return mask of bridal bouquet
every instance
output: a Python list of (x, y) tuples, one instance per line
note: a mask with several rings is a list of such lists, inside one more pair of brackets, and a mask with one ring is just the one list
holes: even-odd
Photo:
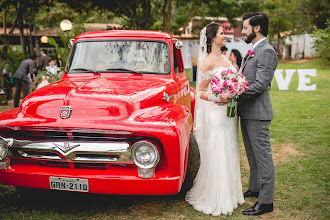
[(223, 70), (220, 74), (220, 76), (214, 75), (211, 81), (211, 85), (212, 91), (216, 96), (220, 95), (224, 98), (231, 98), (232, 100), (228, 103), (227, 104), (227, 116), (230, 117), (235, 117), (235, 102), (234, 100), (238, 98), (240, 94), (241, 94), (245, 91), (248, 86), (248, 81), (245, 80), (245, 76), (242, 75), (242, 73), (235, 73), (230, 69), (226, 69), (228, 70)]

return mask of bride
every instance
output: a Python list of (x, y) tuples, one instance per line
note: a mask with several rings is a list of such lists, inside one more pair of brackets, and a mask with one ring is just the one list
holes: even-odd
[(233, 210), (237, 208), (239, 204), (244, 204), (244, 199), (242, 191), (240, 169), (238, 133), (238, 119), (235, 117), (227, 118), (227, 107), (226, 103), (231, 100), (224, 99), (220, 96), (213, 95), (211, 90), (210, 83), (212, 77), (230, 68), (233, 72), (237, 72), (226, 56), (221, 54), (221, 47), (225, 45), (226, 36), (218, 23), (211, 23), (202, 29), (200, 37), (200, 46), (198, 62), (197, 83), (198, 92), (196, 96), (195, 121), (194, 133), (199, 147), (201, 158), (201, 164), (193, 186), (187, 194), (185, 200), (197, 210), (207, 214), (211, 214), (215, 216), (232, 214)]

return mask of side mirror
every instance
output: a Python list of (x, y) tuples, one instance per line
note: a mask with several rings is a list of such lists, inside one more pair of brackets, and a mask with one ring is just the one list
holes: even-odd
[(175, 42), (175, 46), (177, 49), (181, 49), (183, 46), (183, 42), (181, 41), (176, 38), (175, 39), (174, 37), (173, 42)]
[(73, 43), (74, 39), (70, 39), (69, 42), (68, 46), (70, 49), (73, 45)]

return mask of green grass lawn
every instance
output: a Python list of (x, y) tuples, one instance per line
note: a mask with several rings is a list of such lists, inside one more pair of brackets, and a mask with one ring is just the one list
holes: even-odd
[[(330, 130), (330, 115), (329, 111), (330, 103), (330, 70), (320, 68), (314, 60), (304, 63), (279, 64), (278, 69), (317, 69), (317, 77), (311, 77), (311, 84), (316, 84), (316, 91), (297, 91), (298, 83), (298, 74), (294, 74), (289, 90), (285, 91), (279, 91), (274, 78), (271, 93), (275, 117), (270, 127), (272, 145), (276, 170), (276, 182), (274, 208), (274, 212), (263, 215), (261, 219), (330, 219), (329, 209), (330, 201), (329, 185), (330, 179), (329, 164)], [(250, 198), (230, 216), (212, 217), (196, 211), (181, 198), (177, 196), (117, 196), (71, 193), (51, 191), (44, 191), (21, 195), (13, 186), (0, 186), (0, 219), (222, 219), (226, 218), (233, 219), (254, 219), (259, 217), (244, 217), (241, 212), (253, 204), (256, 199)], [(248, 177), (248, 167), (243, 145), (241, 143), (241, 163), (243, 190), (247, 189)]]

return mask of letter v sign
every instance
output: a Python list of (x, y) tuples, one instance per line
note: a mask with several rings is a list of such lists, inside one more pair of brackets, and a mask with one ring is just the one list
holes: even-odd
[(282, 73), (284, 71), (281, 69), (276, 69), (274, 74), (278, 85), (279, 90), (288, 90), (292, 79), (293, 74), (296, 72), (296, 69), (287, 69), (285, 70), (286, 74), (286, 76), (284, 80)]

